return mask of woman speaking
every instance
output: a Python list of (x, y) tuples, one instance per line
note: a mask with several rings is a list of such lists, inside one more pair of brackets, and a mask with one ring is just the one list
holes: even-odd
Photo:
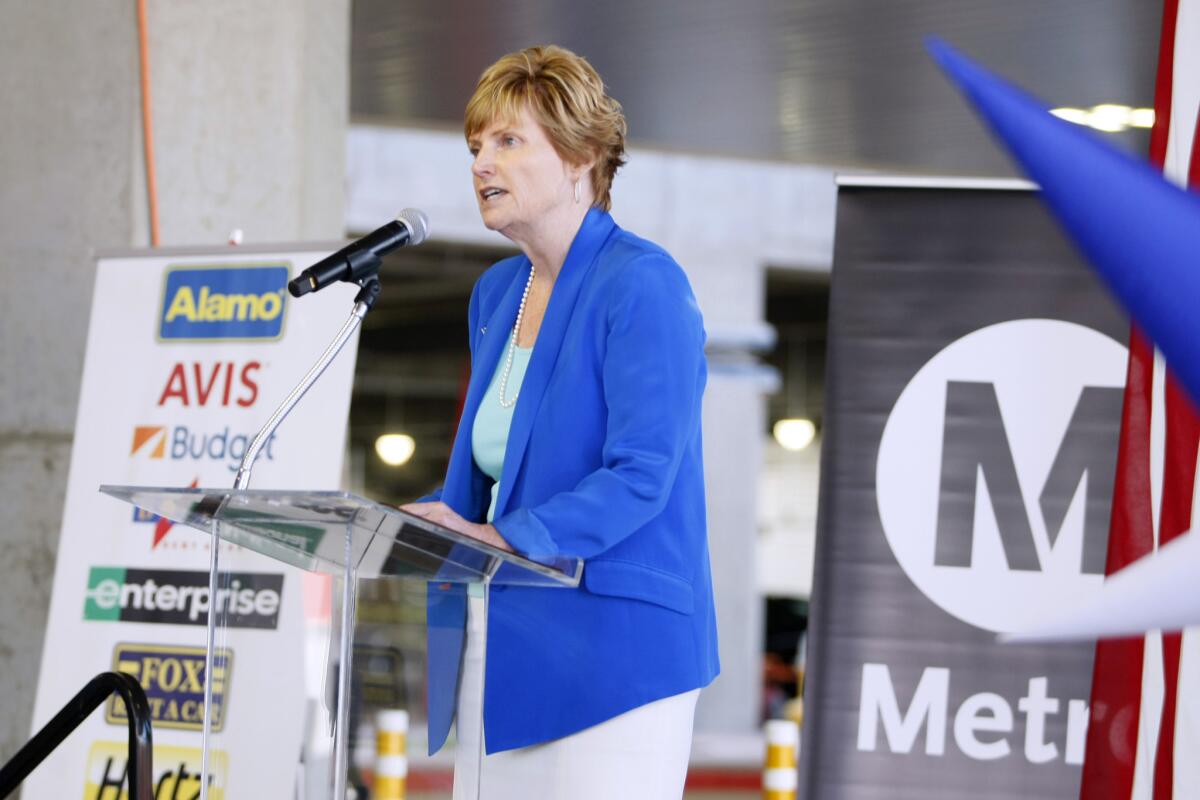
[[(476, 197), (484, 225), (513, 241), (523, 253), (489, 267), (474, 286), (468, 311), (472, 374), (443, 489), (405, 509), (477, 539), (537, 559), (559, 555), (586, 559), (580, 588), (493, 587), (484, 618), (483, 597), (469, 597), (459, 700), (454, 699), (457, 670), (430, 669), (430, 749), (441, 748), (457, 703), (459, 754), (472, 753), (483, 735), (487, 753), (482, 762), (460, 756), (455, 765), (455, 797), (465, 797), (481, 781), (487, 798), (671, 798), (683, 794), (697, 693), (719, 673), (706, 527), (701, 439), (701, 402), (706, 376), (702, 317), (684, 272), (663, 249), (618, 227), (609, 214), (611, 181), (624, 160), (625, 118), (589, 62), (565, 49), (545, 45), (506, 55), (484, 72), (466, 109), (465, 128)], [(430, 618), (463, 613), (462, 589), (431, 586)], [(431, 637), (431, 664), (458, 656), (463, 642)], [(477, 730), (479, 684), (483, 683), (483, 731)]]

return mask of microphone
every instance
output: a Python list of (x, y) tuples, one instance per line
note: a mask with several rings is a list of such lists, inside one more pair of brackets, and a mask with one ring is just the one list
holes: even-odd
[(307, 268), (287, 285), (292, 297), (300, 297), (308, 293), (317, 291), (335, 282), (344, 281), (357, 283), (378, 272), (382, 264), (382, 256), (401, 246), (411, 246), (420, 244), (427, 238), (429, 231), (428, 217), (422, 211), (409, 208), (400, 212), (394, 220)]

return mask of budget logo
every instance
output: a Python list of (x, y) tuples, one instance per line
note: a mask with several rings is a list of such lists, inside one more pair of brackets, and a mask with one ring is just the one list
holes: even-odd
[(1091, 328), (1058, 320), (1028, 319), (997, 324), (975, 331), (944, 348), (916, 373), (899, 397), (884, 427), (876, 467), (877, 503), (884, 534), (900, 566), (919, 589), (942, 609), (970, 625), (996, 632), (1012, 632), (1033, 623), (1050, 608), (1093, 592), (1102, 584), (1126, 361), (1125, 347)]
[[(202, 750), (198, 747), (185, 747), (169, 745), (154, 745), (152, 752), (153, 775), (150, 788), (155, 800), (190, 800), (200, 797), (202, 778)], [(97, 741), (89, 748), (85, 770), (83, 797), (87, 800), (125, 800), (128, 796), (127, 782), (129, 742)], [(210, 749), (207, 780), (209, 800), (225, 800), (228, 778), (228, 754), (222, 750)]]
[(282, 335), (286, 306), (285, 300), (289, 269), (284, 263), (274, 265), (175, 267), (166, 272), (158, 337), (163, 341), (274, 340)]
[[(160, 426), (135, 426), (134, 430), (130, 456), (159, 460), (203, 462), (207, 461), (224, 462), (230, 473), (237, 470), (255, 434), (251, 432), (240, 432), (227, 425), (214, 428), (184, 425)], [(265, 441), (257, 457), (269, 461), (274, 461), (275, 434), (271, 434)]]
[(165, 453), (166, 435), (166, 428), (162, 426), (135, 426), (134, 430), (130, 455), (144, 454), (152, 459), (162, 459)]
[(147, 570), (119, 567), (91, 567), (85, 597), (84, 619), (90, 621), (132, 622), (205, 626), (210, 605), (216, 609), (219, 623), (229, 627), (272, 629), (277, 628), (283, 581), (283, 574), (241, 573), (223, 573), (215, 604), (210, 603), (208, 571)]
[[(155, 727), (199, 731), (203, 729), (205, 670), (206, 650), (202, 647), (118, 643), (114, 649), (113, 670), (134, 676), (145, 691)], [(232, 651), (220, 647), (214, 653), (212, 704), (212, 731), (220, 731), (223, 725), (232, 665)], [(128, 720), (126, 706), (115, 693), (106, 704), (105, 718), (110, 724), (126, 725)]]

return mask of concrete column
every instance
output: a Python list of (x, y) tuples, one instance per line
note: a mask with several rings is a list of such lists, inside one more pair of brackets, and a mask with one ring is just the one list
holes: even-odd
[[(710, 374), (704, 400), (703, 425), (708, 525), (722, 674), (701, 695), (695, 720), (698, 754), (708, 759), (732, 747), (739, 756), (745, 748), (730, 740), (757, 731), (762, 697), (763, 608), (756, 580), (758, 466), (762, 460), (762, 433), (766, 409), (763, 380), (725, 368), (716, 358), (710, 358)], [(718, 735), (715, 754), (706, 742), (705, 735)]]
[(224, 244), (232, 228), (244, 229), (247, 243), (340, 238), (343, 234), (345, 137), (348, 114), (348, 3), (344, 0), (264, 0), (249, 4), (232, 0), (212, 0), (202, 3), (151, 3), (153, 92), (162, 244), (167, 245)]
[[(10, 287), (0, 295), (0, 603), (0, 761), (27, 739), (58, 539), (92, 289), (92, 251), (149, 244), (141, 139), (136, 12), (131, 0), (86, 2), (0, 0), (0, 84), (5, 104), (0, 123), (0, 259)], [(348, 0), (268, 0), (252, 3), (213, 0), (203, 3), (149, 3), (151, 68), (162, 245), (223, 243), (232, 228), (244, 228), (248, 242), (338, 238), (342, 236), (346, 123), (348, 115)]]

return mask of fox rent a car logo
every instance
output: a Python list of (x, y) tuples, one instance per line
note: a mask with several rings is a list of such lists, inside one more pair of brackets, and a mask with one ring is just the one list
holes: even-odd
[(898, 398), (884, 428), (876, 466), (877, 503), (884, 534), (900, 566), (921, 592), (950, 615), (979, 628), (996, 632), (1013, 632), (1036, 620), (1046, 609), (1095, 591), (1102, 583), (1106, 556), (1110, 493), (1113, 482), (1126, 359), (1125, 347), (1091, 328), (1059, 320), (1025, 319), (996, 324), (975, 331), (946, 346), (916, 373)]
[[(201, 731), (203, 726), (204, 688), (206, 651), (204, 647), (119, 643), (114, 647), (113, 670), (134, 676), (145, 691), (155, 728)], [(224, 647), (214, 650), (212, 706), (212, 731), (220, 731), (224, 723), (232, 664), (232, 652)], [(106, 705), (105, 718), (108, 723), (124, 726), (128, 721), (127, 710), (123, 701), (114, 693)]]
[(158, 338), (163, 341), (211, 341), (276, 340), (282, 335), (286, 309), (286, 285), (290, 268), (286, 264), (261, 265), (177, 266), (166, 270), (159, 325)]
[[(205, 625), (210, 607), (208, 571), (147, 570), (121, 567), (91, 567), (85, 596), (84, 619), (90, 621), (135, 622), (189, 625)], [(218, 587), (215, 608), (222, 622), (229, 627), (268, 629), (277, 629), (283, 582), (283, 574), (245, 573), (230, 573), (222, 576), (222, 585)]]

